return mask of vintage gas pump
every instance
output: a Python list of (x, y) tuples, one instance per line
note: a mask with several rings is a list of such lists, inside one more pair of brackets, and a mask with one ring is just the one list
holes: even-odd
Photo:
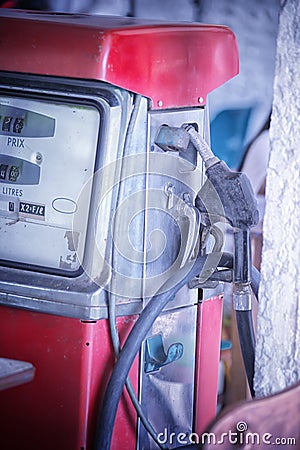
[[(216, 268), (228, 264), (222, 253), (222, 234), (215, 225), (209, 226), (201, 220), (201, 215), (211, 207), (202, 197), (203, 208), (196, 207), (196, 200), (206, 178), (193, 131), (209, 140), (206, 102), (208, 93), (238, 73), (238, 56), (235, 37), (227, 27), (195, 24), (162, 24), (127, 18), (37, 13), (3, 10), (0, 19), (0, 356), (30, 362), (36, 369), (34, 381), (1, 392), (0, 447), (4, 450), (30, 449), (85, 450), (100, 446), (101, 439), (114, 450), (173, 448), (194, 442), (215, 414), (216, 405), (222, 302)], [(105, 412), (98, 418), (110, 374), (128, 334), (144, 311), (149, 320), (142, 346), (133, 361), (127, 386), (138, 413), (138, 418), (128, 394), (124, 391), (116, 414), (111, 444), (105, 436)], [(187, 282), (196, 275), (200, 291)], [(215, 277), (212, 284), (204, 284), (213, 273)], [(150, 304), (159, 304), (156, 311)]]

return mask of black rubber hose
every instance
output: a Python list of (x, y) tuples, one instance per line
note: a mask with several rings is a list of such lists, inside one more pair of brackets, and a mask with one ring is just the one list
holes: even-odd
[[(199, 256), (191, 268), (191, 269), (182, 279), (177, 285), (165, 293), (154, 296), (145, 307), (136, 323), (132, 329), (124, 345), (114, 368), (107, 387), (98, 420), (95, 445), (95, 450), (110, 450), (112, 435), (117, 409), (125, 382), (134, 359), (140, 348), (142, 343), (155, 320), (167, 303), (171, 301), (179, 290), (191, 279), (200, 273), (206, 261), (207, 256)], [(224, 253), (220, 259), (219, 267), (232, 267), (233, 259), (232, 254)], [(177, 273), (175, 277), (180, 278), (180, 273)]]
[[(249, 387), (252, 397), (255, 397), (254, 384), (255, 351), (256, 343), (253, 324), (252, 312), (251, 310), (247, 311), (236, 311), (236, 319), (238, 332), (241, 351)], [(253, 265), (251, 268), (251, 285), (253, 292), (256, 297), (258, 302), (258, 295), (260, 280), (260, 273)]]
[(251, 287), (254, 294), (258, 302), (258, 294), (260, 282), (260, 273), (256, 267), (252, 265), (251, 270)]
[[(249, 387), (252, 397), (256, 396), (255, 395), (254, 388), (254, 373), (255, 351), (255, 347), (256, 345), (254, 331), (252, 316), (252, 310), (248, 311), (236, 311), (236, 320), (240, 344), (243, 360)], [(258, 302), (258, 293), (260, 281), (260, 273), (255, 266), (251, 266), (251, 287), (254, 294)], [(231, 265), (224, 266), (226, 267), (232, 268), (233, 260), (232, 254), (230, 259), (230, 254), (227, 254), (227, 259)]]
[[(255, 353), (255, 349), (256, 345), (254, 331), (252, 315), (252, 310), (236, 310), (236, 319), (238, 332), (241, 351), (245, 369), (249, 387), (252, 397), (256, 396), (255, 395), (254, 388), (254, 375)], [(260, 272), (253, 266), (251, 266), (251, 286), (252, 290), (258, 302), (258, 295), (260, 280)]]
[[(106, 390), (98, 422), (95, 450), (110, 450), (113, 428), (118, 405), (127, 376), (135, 358), (147, 333), (162, 310), (174, 297), (177, 292), (192, 278), (200, 273), (207, 259), (207, 256), (199, 256), (186, 275), (181, 279), (179, 283), (167, 291), (152, 298), (145, 307), (131, 331), (120, 353), (119, 358), (115, 365)], [(175, 277), (180, 279), (180, 272), (177, 272)], [(172, 279), (167, 282), (171, 283)]]
[(254, 379), (254, 372), (255, 350), (256, 345), (255, 340), (254, 330), (251, 310), (244, 311), (236, 310), (236, 319), (239, 338), (242, 355), (245, 369), (250, 391), (253, 398), (255, 395), (253, 383)]

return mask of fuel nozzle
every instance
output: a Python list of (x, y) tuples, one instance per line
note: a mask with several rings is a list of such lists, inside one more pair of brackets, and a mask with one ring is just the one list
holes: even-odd
[[(212, 191), (210, 186), (212, 185), (220, 201), (209, 205), (211, 209), (212, 215), (219, 219), (224, 218), (233, 228), (241, 230), (247, 229), (257, 225), (259, 218), (259, 213), (257, 207), (257, 202), (252, 187), (248, 178), (243, 172), (236, 172), (229, 169), (225, 162), (216, 157), (205, 140), (191, 125), (184, 126), (190, 137), (191, 141), (203, 160), (205, 165), (208, 181), (205, 182), (196, 200), (196, 204), (201, 213), (206, 214), (207, 210), (202, 199), (212, 198)], [(206, 205), (209, 202), (205, 201)]]
[[(233, 275), (234, 287), (234, 308), (237, 310), (251, 310), (251, 259), (250, 228), (256, 225), (259, 219), (257, 204), (253, 190), (249, 180), (245, 174), (240, 172), (236, 172), (229, 169), (225, 162), (216, 157), (207, 143), (195, 129), (192, 125), (183, 126), (190, 137), (191, 141), (203, 160), (206, 170), (207, 179), (196, 200), (196, 205), (202, 214), (210, 217), (214, 217), (215, 221), (223, 219), (227, 221), (234, 229), (234, 271)], [(216, 203), (213, 198), (216, 192), (220, 201)], [(207, 212), (206, 204), (209, 204), (210, 212)], [(213, 186), (214, 193), (212, 196), (212, 187)], [(208, 200), (211, 196), (211, 202)]]

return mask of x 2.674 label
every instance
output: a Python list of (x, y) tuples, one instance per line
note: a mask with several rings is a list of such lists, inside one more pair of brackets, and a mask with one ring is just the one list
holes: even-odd
[(19, 211), (20, 215), (29, 216), (33, 216), (34, 218), (38, 218), (44, 220), (45, 218), (45, 205), (37, 204), (26, 202), (20, 201), (19, 204)]

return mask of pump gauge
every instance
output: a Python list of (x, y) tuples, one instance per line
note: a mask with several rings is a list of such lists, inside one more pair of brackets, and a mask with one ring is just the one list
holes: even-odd
[[(89, 209), (89, 201), (84, 205), (78, 205), (78, 198), (83, 187), (94, 171), (100, 122), (100, 111), (95, 105), (79, 104), (56, 100), (44, 100), (21, 97), (0, 96), (0, 246), (1, 250), (0, 257), (2, 264), (20, 267), (24, 266), (50, 272), (74, 275), (78, 273), (83, 256)], [(77, 229), (72, 228), (74, 212), (79, 213), (82, 220), (76, 222)]]

